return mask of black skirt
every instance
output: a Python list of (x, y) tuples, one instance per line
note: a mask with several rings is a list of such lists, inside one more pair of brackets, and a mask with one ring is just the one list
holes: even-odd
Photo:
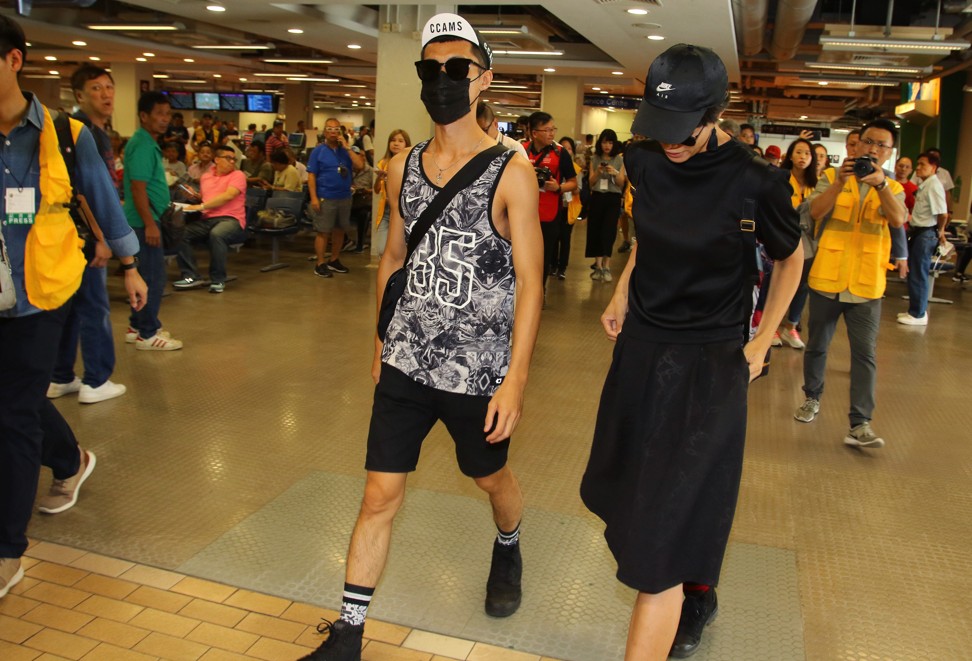
[(605, 538), (617, 562), (619, 581), (642, 592), (658, 593), (684, 582), (717, 585), (735, 510), (742, 468), (747, 415), (748, 368), (740, 340), (710, 344), (661, 344), (629, 336), (621, 332), (601, 397), (590, 458), (581, 486), (581, 496), (586, 506), (606, 523)]
[(618, 226), (622, 205), (621, 193), (603, 192), (593, 192), (588, 214), (587, 240), (585, 251), (585, 257), (610, 257), (618, 232)]

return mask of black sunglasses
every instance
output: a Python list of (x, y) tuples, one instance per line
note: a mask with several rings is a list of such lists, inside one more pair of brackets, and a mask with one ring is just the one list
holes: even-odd
[(418, 76), (424, 82), (431, 82), (437, 79), (440, 71), (444, 67), (447, 75), (451, 80), (460, 81), (468, 77), (470, 65), (474, 66), (485, 71), (485, 67), (470, 59), (466, 58), (453, 58), (443, 63), (433, 59), (427, 59), (416, 61), (415, 64)]

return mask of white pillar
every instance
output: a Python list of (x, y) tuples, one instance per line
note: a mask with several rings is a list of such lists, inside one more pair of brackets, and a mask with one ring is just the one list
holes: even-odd
[[(953, 202), (953, 219), (966, 219), (972, 222), (972, 213), (970, 213), (970, 203), (972, 203), (972, 93), (966, 92), (963, 96), (963, 104), (961, 125), (959, 138), (957, 146), (956, 167), (953, 177), (960, 188), (960, 196), (958, 200)], [(966, 86), (972, 86), (972, 69), (967, 73)], [(972, 224), (968, 229), (972, 232)]]
[(144, 86), (149, 90), (155, 89), (152, 82), (153, 66), (148, 63), (113, 63), (111, 67), (111, 74), (115, 84), (115, 110), (112, 120), (112, 127), (124, 137), (130, 137), (140, 125), (137, 110), (137, 105)]
[(580, 78), (569, 76), (559, 76), (545, 75), (543, 79), (540, 108), (554, 117), (554, 124), (558, 127), (556, 139), (564, 136), (568, 136), (576, 139), (581, 133), (581, 128), (583, 104), (583, 86)]
[(287, 132), (293, 132), (296, 128), (298, 121), (303, 120), (309, 132), (313, 124), (314, 117), (313, 94), (311, 84), (307, 83), (284, 84), (280, 113), (286, 118), (285, 127)]

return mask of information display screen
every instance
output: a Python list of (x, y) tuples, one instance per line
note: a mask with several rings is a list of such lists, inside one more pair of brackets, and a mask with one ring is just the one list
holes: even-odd
[(215, 92), (194, 92), (195, 100), (195, 108), (198, 110), (220, 110), (220, 95)]
[(252, 112), (270, 113), (274, 112), (273, 94), (258, 94), (250, 93), (246, 95), (246, 101), (247, 111)]
[(246, 111), (246, 106), (245, 95), (241, 93), (219, 93), (219, 100), (220, 110), (224, 111), (241, 112)]
[(194, 110), (194, 100), (193, 93), (189, 92), (178, 92), (166, 91), (164, 93), (167, 97), (173, 110)]

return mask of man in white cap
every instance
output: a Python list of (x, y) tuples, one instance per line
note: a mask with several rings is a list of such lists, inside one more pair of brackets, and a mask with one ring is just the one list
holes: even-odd
[[(708, 48), (679, 44), (660, 55), (649, 68), (643, 101), (631, 129), (650, 138), (627, 149), (624, 164), (634, 190), (633, 215), (639, 237), (601, 321), (609, 338), (618, 342), (601, 398), (590, 457), (580, 490), (583, 502), (606, 523), (605, 537), (616, 560), (618, 580), (638, 591), (628, 633), (626, 658), (648, 661), (687, 656), (698, 650), (703, 628), (716, 614), (715, 591), (731, 527), (740, 481), (746, 428), (748, 383), (761, 374), (773, 334), (799, 284), (803, 263), (799, 226), (786, 180), (716, 125), (728, 102), (728, 77), (722, 60)], [(759, 331), (749, 339), (756, 238), (777, 263)]]
[[(416, 468), (422, 442), (437, 420), (442, 420), (454, 440), (459, 469), (488, 494), (497, 530), (485, 598), (485, 613), (498, 618), (512, 615), (520, 605), (522, 562), (519, 545), (522, 494), (507, 461), (510, 437), (520, 418), (527, 373), (537, 335), (542, 301), (542, 240), (539, 229), (537, 185), (530, 163), (489, 139), (477, 123), (473, 107), (492, 79), (490, 51), (466, 20), (456, 14), (439, 14), (430, 19), (422, 33), (422, 59), (415, 64), (422, 85), (421, 98), (435, 125), (434, 138), (396, 156), (388, 165), (388, 201), (391, 207), (388, 240), (378, 271), (379, 312), (387, 281), (405, 267), (405, 287), (382, 338), (376, 336), (372, 375), (377, 385), (369, 433), (363, 502), (350, 544), (340, 619), (319, 627), (329, 638), (306, 659), (321, 661), (359, 661), (367, 609), (385, 565), (394, 518), (404, 499), (407, 474)], [(449, 200), (424, 233), (419, 218), (440, 194)], [(406, 242), (414, 233), (422, 239), (407, 252)]]

